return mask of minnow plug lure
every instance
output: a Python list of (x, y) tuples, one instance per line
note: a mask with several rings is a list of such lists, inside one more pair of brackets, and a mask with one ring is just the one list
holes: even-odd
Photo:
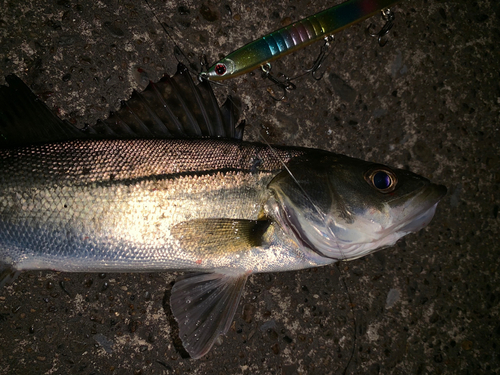
[(349, 26), (359, 22), (395, 4), (399, 0), (350, 0), (301, 20), (264, 36), (252, 42), (233, 52), (215, 64), (206, 72), (200, 73), (200, 78), (215, 81), (229, 79), (251, 71), (283, 56), (334, 34)]

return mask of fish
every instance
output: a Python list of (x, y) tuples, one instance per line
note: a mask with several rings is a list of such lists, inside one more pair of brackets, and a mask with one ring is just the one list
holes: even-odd
[(255, 273), (288, 271), (328, 265), (361, 257), (392, 245), (401, 237), (424, 228), (434, 216), (438, 203), (446, 193), (446, 188), (411, 172), (322, 150), (242, 141), (244, 123), (238, 123), (236, 99), (231, 98), (219, 107), (208, 81), (195, 85), (185, 67), (180, 64), (175, 75), (150, 84), (142, 93), (137, 92), (107, 119), (81, 129), (59, 118), (16, 76), (6, 76), (7, 86), (0, 86), (0, 263), (0, 285), (10, 284), (21, 270), (52, 270), (66, 272), (151, 272), (184, 271), (171, 289), (170, 307), (179, 327), (179, 338), (192, 359), (201, 358), (209, 351), (218, 337), (228, 332), (248, 277)]

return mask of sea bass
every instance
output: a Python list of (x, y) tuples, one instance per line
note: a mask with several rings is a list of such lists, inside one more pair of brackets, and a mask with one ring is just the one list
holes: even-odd
[[(191, 358), (199, 358), (208, 352), (219, 335), (226, 333), (232, 322), (247, 277), (252, 273), (286, 271), (326, 265), (341, 260), (355, 259), (391, 245), (407, 234), (418, 231), (429, 223), (447, 189), (411, 172), (315, 149), (272, 146), (241, 141), (241, 129), (235, 127), (236, 116), (230, 104), (216, 105), (209, 84), (194, 85), (181, 66), (177, 74), (149, 87), (141, 94), (135, 93), (122, 109), (95, 127), (79, 130), (55, 117), (17, 78), (10, 77), (0, 92), (0, 131), (3, 138), (0, 151), (0, 261), (3, 283), (12, 278), (14, 271), (46, 269), (69, 272), (144, 272), (174, 270), (193, 271), (177, 279), (172, 289), (171, 309), (179, 324), (180, 337)], [(36, 117), (40, 123), (32, 133)]]

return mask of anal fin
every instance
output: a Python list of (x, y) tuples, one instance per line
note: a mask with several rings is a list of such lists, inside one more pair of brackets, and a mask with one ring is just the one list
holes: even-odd
[(179, 334), (185, 349), (193, 359), (201, 358), (210, 350), (218, 336), (226, 333), (229, 329), (236, 311), (248, 274), (242, 273), (232, 275), (220, 273), (192, 273), (185, 275), (177, 280), (173, 287), (170, 301), (173, 314), (179, 325)]

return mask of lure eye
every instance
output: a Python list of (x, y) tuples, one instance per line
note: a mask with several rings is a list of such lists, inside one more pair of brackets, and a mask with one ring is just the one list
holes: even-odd
[(375, 189), (382, 193), (389, 193), (395, 190), (397, 183), (397, 178), (394, 172), (390, 170), (386, 169), (376, 169), (368, 172), (365, 178)]
[(223, 76), (227, 71), (226, 65), (222, 64), (217, 64), (214, 69), (215, 73), (219, 76)]

